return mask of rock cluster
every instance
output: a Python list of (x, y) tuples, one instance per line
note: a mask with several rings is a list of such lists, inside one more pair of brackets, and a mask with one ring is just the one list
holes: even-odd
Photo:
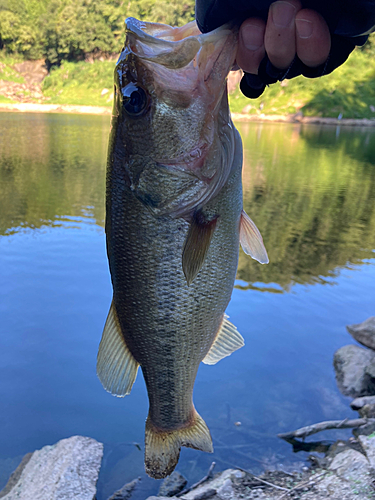
[(242, 470), (229, 469), (219, 474), (188, 492), (177, 496), (151, 496), (147, 500), (241, 500), (275, 500), (291, 498), (303, 498), (303, 500), (352, 500), (363, 500), (375, 497), (373, 482), (375, 451), (375, 437), (361, 436), (357, 443), (360, 451), (345, 445), (337, 447), (334, 454), (328, 458), (326, 468), (315, 470), (305, 468), (305, 472), (287, 473), (281, 471), (267, 472), (258, 478)]
[(354, 398), (375, 395), (375, 317), (371, 317), (362, 323), (353, 325), (348, 325), (347, 329), (354, 339), (367, 348), (367, 349), (354, 345), (348, 345), (341, 348), (334, 354), (334, 365), (338, 387), (343, 394)]

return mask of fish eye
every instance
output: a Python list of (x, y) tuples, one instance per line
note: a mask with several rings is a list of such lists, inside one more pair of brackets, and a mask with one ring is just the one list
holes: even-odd
[(127, 114), (133, 117), (136, 117), (144, 115), (148, 109), (148, 105), (149, 101), (148, 96), (143, 88), (134, 84), (128, 84), (123, 90), (123, 106)]

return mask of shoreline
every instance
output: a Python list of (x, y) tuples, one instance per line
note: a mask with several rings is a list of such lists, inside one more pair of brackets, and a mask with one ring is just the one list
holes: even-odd
[(112, 115), (112, 107), (89, 106), (73, 105), (49, 104), (27, 103), (0, 103), (0, 112), (10, 112), (33, 113), (57, 113), (80, 114), (107, 115)]
[[(321, 117), (304, 117), (300, 112), (292, 115), (269, 115), (261, 114), (253, 115), (238, 113), (232, 113), (232, 117), (233, 121), (242, 122), (265, 122), (284, 123), (307, 124), (318, 124), (338, 126), (350, 126), (371, 127), (375, 126), (375, 119), (358, 119), (342, 118), (344, 119)], [(40, 113), (88, 114), (97, 115), (112, 115), (112, 107), (50, 104), (24, 103), (0, 103), (0, 112)]]

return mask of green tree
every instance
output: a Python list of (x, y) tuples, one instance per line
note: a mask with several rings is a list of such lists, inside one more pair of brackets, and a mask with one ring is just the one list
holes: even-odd
[(124, 19), (131, 16), (147, 21), (160, 22), (173, 25), (182, 25), (192, 20), (194, 15), (194, 0), (173, 1), (161, 0), (105, 0), (0, 0), (0, 47), (11, 53), (18, 53), (27, 58), (36, 58), (44, 56), (48, 65), (60, 64), (64, 60), (73, 61), (82, 60), (89, 54), (94, 55), (116, 53), (120, 51), (124, 38)]

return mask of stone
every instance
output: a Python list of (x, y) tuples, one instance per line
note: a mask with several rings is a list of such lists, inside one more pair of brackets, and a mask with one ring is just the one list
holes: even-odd
[(151, 496), (146, 499), (147, 500), (170, 500), (171, 497), (167, 497), (155, 496)]
[(357, 438), (362, 435), (366, 436), (369, 435), (373, 434), (375, 431), (375, 422), (371, 422), (357, 428), (353, 429), (353, 435)]
[[(245, 473), (241, 471), (232, 469), (227, 469), (227, 470), (219, 474), (211, 480), (204, 483), (193, 490), (179, 497), (182, 500), (196, 500), (196, 497), (200, 498), (204, 498), (204, 495), (208, 493), (211, 495), (212, 492), (209, 490), (216, 490), (218, 494), (220, 490), (221, 493), (220, 499), (226, 499), (229, 497), (224, 496), (226, 493), (232, 486), (232, 480), (237, 479), (243, 478), (245, 475)], [(235, 497), (232, 497), (233, 500)], [(220, 489), (223, 487), (221, 491)]]
[(134, 490), (137, 485), (141, 480), (141, 478), (139, 477), (130, 482), (126, 484), (119, 490), (118, 490), (112, 495), (107, 499), (110, 500), (129, 500)]
[(359, 397), (355, 399), (350, 403), (350, 407), (354, 410), (358, 410), (364, 406), (367, 405), (374, 405), (375, 403), (375, 396), (366, 396), (362, 397)]
[[(194, 500), (206, 500), (211, 499), (216, 496), (217, 491), (213, 488), (211, 488), (204, 491), (204, 492), (199, 494), (194, 497)], [(233, 497), (232, 500), (235, 500)]]
[(17, 481), (1, 500), (93, 500), (96, 493), (96, 483), (98, 478), (103, 452), (103, 444), (87, 437), (78, 436), (62, 440), (51, 446), (46, 446), (34, 452), (24, 467)]
[(348, 345), (336, 350), (333, 362), (336, 374), (336, 378), (339, 389), (344, 395), (354, 397), (375, 395), (375, 379), (372, 379), (366, 372), (366, 368), (375, 357), (375, 353), (354, 345)]
[(310, 492), (306, 493), (302, 496), (303, 500), (366, 500), (372, 498), (373, 491), (371, 486), (358, 481), (356, 482), (348, 481), (332, 473), (324, 477), (319, 481)]
[(177, 471), (175, 471), (163, 481), (160, 487), (158, 495), (168, 497), (172, 497), (183, 490), (187, 483), (187, 479), (181, 474)]
[(364, 451), (372, 469), (375, 471), (375, 435), (370, 435), (368, 436), (359, 436), (358, 439)]
[(232, 499), (235, 495), (235, 494), (231, 479), (227, 478), (224, 482), (217, 490), (217, 496), (222, 500), (228, 500)]
[(347, 325), (346, 327), (348, 331), (352, 336), (356, 340), (363, 345), (371, 349), (375, 350), (375, 316), (369, 318), (363, 322), (359, 324)]
[(353, 449), (347, 449), (336, 455), (328, 468), (335, 472), (340, 477), (349, 481), (360, 481), (369, 477), (370, 471), (370, 464), (366, 457), (361, 453)]
[(371, 405), (364, 405), (360, 410), (359, 408), (358, 412), (361, 418), (371, 419), (375, 418), (375, 404)]
[(371, 378), (375, 379), (375, 360), (373, 360), (367, 365), (366, 370), (366, 374), (370, 376)]
[(333, 461), (335, 457), (341, 453), (346, 450), (353, 449), (349, 442), (341, 440), (338, 440), (330, 446), (325, 456), (322, 460), (322, 464), (331, 463)]

